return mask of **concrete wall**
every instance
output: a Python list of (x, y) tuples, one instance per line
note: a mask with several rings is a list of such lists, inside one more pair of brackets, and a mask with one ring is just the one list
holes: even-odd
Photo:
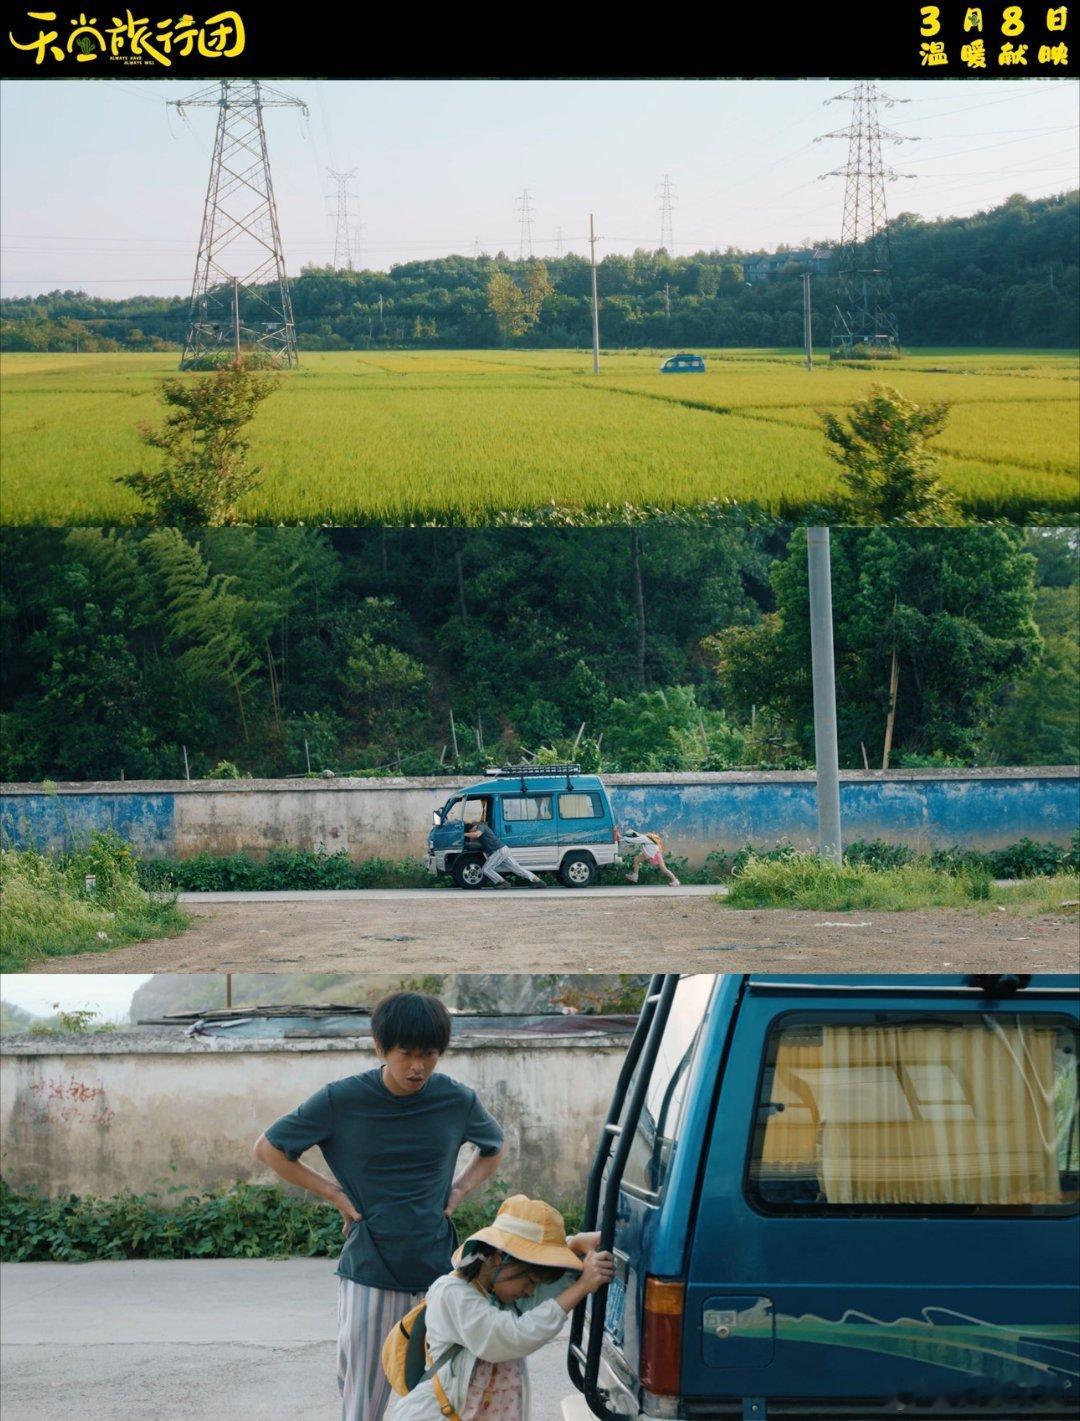
[[(113, 827), (146, 856), (185, 857), (199, 852), (264, 854), (276, 848), (346, 850), (352, 859), (422, 857), (433, 811), (467, 780), (426, 777), (407, 779), (284, 780), (132, 782), (60, 784), (48, 794), (41, 784), (7, 785), (0, 790), (0, 832), (4, 843), (59, 849), (90, 829)], [(923, 849), (959, 845), (988, 851), (1025, 838), (1068, 844), (1080, 816), (1080, 773), (1073, 767), (1032, 769), (845, 772), (840, 794), (846, 841), (881, 839)], [(713, 849), (736, 850), (748, 844), (767, 849), (784, 840), (809, 849), (817, 844), (814, 772), (726, 772), (722, 773), (607, 775), (617, 818), (661, 831), (676, 853), (699, 865)]]
[[(9, 1036), (0, 1041), (0, 1172), (15, 1189), (34, 1187), (46, 1195), (162, 1192), (176, 1185), (193, 1192), (273, 1177), (252, 1160), (252, 1144), (264, 1128), (327, 1082), (370, 1068), (376, 1062), (370, 1039), (334, 1040), (199, 1041), (141, 1032), (122, 1035), (51, 1038)], [(512, 1189), (561, 1202), (583, 1192), (590, 1161), (629, 1038), (598, 1035), (586, 1037), (456, 1037), (442, 1069), (475, 1089), (505, 1129), (507, 1155), (499, 1173)], [(304, 1160), (325, 1171), (320, 1151), (312, 1150)]]

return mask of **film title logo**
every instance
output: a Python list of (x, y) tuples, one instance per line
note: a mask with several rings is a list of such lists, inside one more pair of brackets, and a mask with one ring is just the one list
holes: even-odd
[(246, 37), (244, 22), (236, 11), (223, 11), (197, 22), (193, 14), (183, 13), (175, 18), (139, 17), (129, 8), (122, 15), (100, 20), (86, 11), (61, 19), (54, 10), (24, 11), (25, 21), (18, 33), (8, 32), (11, 47), (32, 57), (35, 65), (73, 61), (76, 65), (115, 64), (128, 67), (149, 66), (172, 67), (174, 59), (198, 58), (231, 59), (243, 53)]
[[(918, 9), (920, 42), (919, 61), (921, 68), (940, 71), (950, 66), (957, 71), (1029, 72), (1069, 66), (1069, 46), (1063, 36), (1068, 24), (1068, 5), (1042, 5), (920, 5)], [(946, 23), (957, 27), (947, 35)]]

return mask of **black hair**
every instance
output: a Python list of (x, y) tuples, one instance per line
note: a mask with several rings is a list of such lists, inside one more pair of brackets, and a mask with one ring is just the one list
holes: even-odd
[(507, 1261), (518, 1263), (526, 1267), (538, 1277), (540, 1281), (548, 1283), (558, 1281), (569, 1269), (549, 1265), (533, 1264), (524, 1259), (519, 1259), (481, 1240), (477, 1240), (472, 1246), (472, 1252), (455, 1271), (458, 1276), (469, 1282), (474, 1282), (481, 1270), (485, 1260), (489, 1258), (497, 1251), (502, 1251)]
[(452, 1022), (448, 1010), (439, 999), (428, 994), (414, 991), (396, 991), (385, 995), (376, 1005), (371, 1016), (371, 1030), (376, 1043), (384, 1053), (398, 1047), (410, 1050), (436, 1050), (441, 1055), (448, 1047), (452, 1030)]

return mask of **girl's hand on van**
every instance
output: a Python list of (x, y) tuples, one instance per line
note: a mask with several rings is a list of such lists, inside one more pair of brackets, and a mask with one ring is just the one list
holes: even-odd
[(613, 1280), (615, 1271), (614, 1257), (611, 1252), (594, 1250), (589, 1252), (585, 1258), (580, 1281), (585, 1291), (590, 1294)]
[(567, 1239), (567, 1246), (574, 1252), (584, 1258), (590, 1251), (598, 1248), (600, 1241), (600, 1231), (594, 1231), (575, 1234)]
[(361, 1212), (357, 1211), (343, 1191), (339, 1188), (330, 1196), (329, 1201), (340, 1211), (342, 1218), (342, 1234), (347, 1237), (352, 1225), (362, 1220)]

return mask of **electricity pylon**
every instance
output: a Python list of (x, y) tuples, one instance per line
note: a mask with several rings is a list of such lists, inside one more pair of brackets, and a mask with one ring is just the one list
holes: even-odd
[(355, 221), (355, 212), (352, 206), (353, 195), (349, 190), (349, 184), (356, 175), (355, 168), (346, 173), (328, 169), (328, 176), (336, 183), (335, 234), (333, 257), (333, 265), (336, 270), (344, 269), (353, 270), (352, 240), (354, 229), (352, 225)]
[(517, 203), (517, 209), (520, 215), (519, 242), (519, 259), (532, 259), (533, 255), (532, 236), (532, 218), (533, 214), (529, 189), (524, 189)]
[[(296, 335), (272, 184), (263, 113), (269, 107), (297, 107), (307, 116), (306, 104), (255, 80), (221, 80), (183, 100), (169, 101), (184, 118), (186, 109), (198, 106), (219, 109), (181, 368), (190, 367), (207, 354), (242, 345), (268, 352), (277, 364), (297, 364)], [(261, 308), (264, 320), (240, 323), (240, 292), (244, 294), (248, 314)]]
[(675, 189), (669, 175), (665, 174), (661, 183), (658, 188), (661, 219), (660, 232), (660, 248), (664, 250), (670, 255), (674, 255), (673, 218), (673, 209), (675, 201)]
[(825, 103), (849, 101), (853, 104), (851, 125), (821, 137), (848, 139), (847, 164), (821, 177), (844, 176), (845, 182), (839, 270), (831, 341), (834, 354), (842, 354), (861, 344), (872, 349), (891, 349), (899, 346), (898, 324), (893, 303), (891, 260), (884, 185), (902, 176), (884, 164), (881, 153), (882, 142), (901, 143), (908, 137), (881, 126), (878, 116), (878, 104), (888, 107), (907, 99), (895, 99), (881, 92), (874, 81), (863, 81)]

